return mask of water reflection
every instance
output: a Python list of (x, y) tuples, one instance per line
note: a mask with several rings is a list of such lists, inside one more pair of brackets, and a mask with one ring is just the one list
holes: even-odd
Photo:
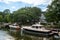
[(17, 32), (10, 32), (10, 36), (11, 34), (15, 39), (16, 40), (60, 40), (53, 37), (48, 38), (44, 37), (40, 37), (29, 35), (23, 34), (25, 35), (21, 36), (21, 32), (19, 31), (15, 31)]
[[(4, 31), (0, 30), (0, 40), (60, 40), (60, 39), (59, 39), (52, 37), (48, 38), (44, 37), (39, 37), (30, 35), (24, 34), (22, 37), (21, 35), (21, 31), (20, 30), (18, 31), (13, 32), (11, 31), (6, 32), (8, 31)], [(9, 34), (8, 35), (8, 33), (9, 33)]]

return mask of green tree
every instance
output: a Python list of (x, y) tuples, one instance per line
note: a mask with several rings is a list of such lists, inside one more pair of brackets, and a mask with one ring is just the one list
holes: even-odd
[(0, 22), (3, 22), (3, 12), (0, 12)]
[(3, 17), (4, 16), (0, 15), (0, 22), (3, 22)]
[(27, 22), (31, 23), (33, 21), (37, 22), (39, 19), (39, 17), (41, 13), (41, 9), (36, 7), (26, 7), (24, 8), (18, 9), (18, 10), (13, 12), (14, 16), (14, 21), (16, 22), (27, 23)]
[(2, 12), (5, 14), (11, 13), (10, 12), (10, 10), (8, 9), (6, 9)]
[(47, 21), (52, 22), (56, 22), (60, 21), (60, 0), (56, 0), (52, 1), (51, 5), (49, 5), (47, 11), (46, 10), (46, 15)]
[(3, 12), (3, 21), (6, 22), (11, 22), (11, 19), (12, 21), (10, 14), (11, 16), (10, 10), (9, 9), (5, 9)]
[(12, 20), (10, 14), (7, 14), (7, 16), (6, 14), (4, 18), (5, 22), (12, 22)]

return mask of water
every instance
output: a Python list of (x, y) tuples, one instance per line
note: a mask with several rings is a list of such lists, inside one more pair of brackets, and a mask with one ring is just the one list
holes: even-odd
[(10, 35), (14, 37), (15, 39), (16, 40), (60, 40), (60, 39), (54, 38), (53, 36), (48, 38), (49, 37), (45, 38), (47, 37), (41, 37), (29, 35), (25, 34), (22, 36), (21, 35), (21, 31), (16, 31), (18, 32), (10, 32)]
[(35, 36), (29, 35), (23, 34), (25, 35), (21, 36), (21, 31), (17, 31), (15, 32), (10, 32), (8, 33), (16, 39), (14, 40), (38, 40), (36, 39), (41, 40), (43, 39), (38, 39), (40, 38)]
[(52, 37), (48, 38), (44, 37), (40, 37), (29, 35), (23, 34), (25, 35), (21, 36), (20, 31), (21, 30), (14, 32), (6, 31), (0, 30), (0, 40), (60, 40), (60, 39), (57, 39)]
[(4, 31), (0, 30), (0, 40), (16, 40), (11, 36), (9, 35), (7, 31)]

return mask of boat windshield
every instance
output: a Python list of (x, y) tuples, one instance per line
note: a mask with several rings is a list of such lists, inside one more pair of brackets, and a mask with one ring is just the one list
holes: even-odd
[(17, 24), (15, 25), (13, 23), (13, 26), (18, 26)]
[(39, 28), (37, 25), (36, 28)]
[(32, 28), (43, 28), (40, 26), (32, 26)]

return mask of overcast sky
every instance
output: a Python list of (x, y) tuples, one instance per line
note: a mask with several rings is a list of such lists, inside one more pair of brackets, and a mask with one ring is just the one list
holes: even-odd
[(41, 8), (42, 11), (45, 11), (46, 10), (48, 5), (51, 4), (52, 0), (0, 0), (0, 11), (2, 11), (6, 9), (10, 9), (10, 11), (14, 11), (20, 8), (25, 7), (34, 7), (35, 6)]

